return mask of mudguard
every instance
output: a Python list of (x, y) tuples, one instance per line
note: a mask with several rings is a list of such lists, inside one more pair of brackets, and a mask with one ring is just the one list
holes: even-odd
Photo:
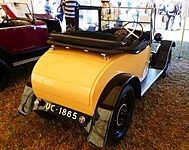
[(107, 85), (101, 95), (99, 100), (95, 114), (91, 123), (89, 124), (88, 125), (88, 129), (86, 129), (89, 133), (88, 137), (88, 141), (94, 145), (98, 147), (102, 147), (106, 145), (108, 135), (108, 131), (110, 127), (111, 119), (114, 109), (116, 105), (117, 99), (119, 98), (120, 94), (124, 89), (127, 84), (131, 84), (134, 89), (136, 94), (136, 98), (139, 99), (140, 99), (140, 89), (141, 91), (140, 83), (139, 79), (135, 76), (128, 74), (120, 74), (113, 78)]
[(36, 97), (35, 96), (31, 87), (27, 86), (25, 86), (24, 93), (23, 91), (21, 102), (18, 108), (18, 113), (22, 115), (26, 116), (30, 114), (34, 106), (34, 101)]
[(175, 47), (175, 42), (166, 40), (163, 40), (160, 45), (157, 51), (153, 56), (151, 64), (151, 67), (155, 69), (159, 69), (163, 70), (166, 66), (168, 62), (169, 60), (170, 62), (169, 54), (171, 53), (172, 47)]
[(136, 94), (136, 98), (139, 99), (141, 99), (141, 89), (140, 80), (135, 76), (127, 73), (123, 73), (116, 76), (111, 80), (110, 81), (106, 86), (103, 91), (100, 97), (98, 102), (97, 107), (99, 107), (99, 106), (107, 109), (112, 110), (112, 106), (113, 108), (115, 104), (117, 98), (116, 95), (120, 95), (119, 94), (124, 87), (128, 84), (130, 84), (134, 89)]

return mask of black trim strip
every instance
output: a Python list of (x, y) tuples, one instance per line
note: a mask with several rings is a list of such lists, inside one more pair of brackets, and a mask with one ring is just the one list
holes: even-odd
[(31, 51), (23, 52), (25, 53), (20, 53), (16, 55), (10, 57), (10, 58), (12, 62), (12, 63), (25, 60), (25, 59), (29, 59), (35, 57), (43, 55), (50, 47), (50, 45), (48, 45), (42, 48), (39, 48)]

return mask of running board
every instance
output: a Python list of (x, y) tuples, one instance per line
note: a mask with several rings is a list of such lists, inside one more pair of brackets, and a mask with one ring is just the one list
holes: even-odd
[(14, 61), (13, 66), (17, 66), (25, 64), (31, 62), (36, 61), (42, 56), (39, 56), (35, 57), (27, 59), (21, 61), (15, 62)]
[(159, 77), (162, 73), (163, 71), (164, 70), (150, 68), (148, 71), (148, 73), (146, 77), (141, 83), (141, 96), (145, 95), (144, 94), (151, 86)]

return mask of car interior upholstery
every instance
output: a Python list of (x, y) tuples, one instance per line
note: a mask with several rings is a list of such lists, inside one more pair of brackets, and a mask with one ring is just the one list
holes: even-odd
[(6, 19), (0, 24), (0, 28), (11, 27), (18, 26), (31, 25), (31, 23), (32, 25), (31, 20), (27, 19), (29, 20), (26, 19), (16, 18), (12, 19)]

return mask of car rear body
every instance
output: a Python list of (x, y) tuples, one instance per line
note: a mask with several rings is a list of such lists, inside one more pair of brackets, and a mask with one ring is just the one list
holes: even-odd
[(135, 55), (136, 54), (120, 54), (109, 56), (106, 60), (101, 54), (97, 55), (94, 53), (73, 50), (63, 49), (60, 47), (55, 47), (54, 49), (52, 48), (40, 58), (33, 70), (31, 78), (32, 80), (32, 85), (35, 95), (46, 100), (51, 101), (60, 105), (68, 107), (81, 112), (85, 113), (89, 115), (93, 115), (99, 98), (102, 91), (110, 80), (115, 76), (123, 73), (127, 73), (134, 74), (142, 81), (145, 77), (148, 71), (149, 63), (143, 59), (149, 60), (151, 48), (148, 47), (143, 51), (139, 54)]

